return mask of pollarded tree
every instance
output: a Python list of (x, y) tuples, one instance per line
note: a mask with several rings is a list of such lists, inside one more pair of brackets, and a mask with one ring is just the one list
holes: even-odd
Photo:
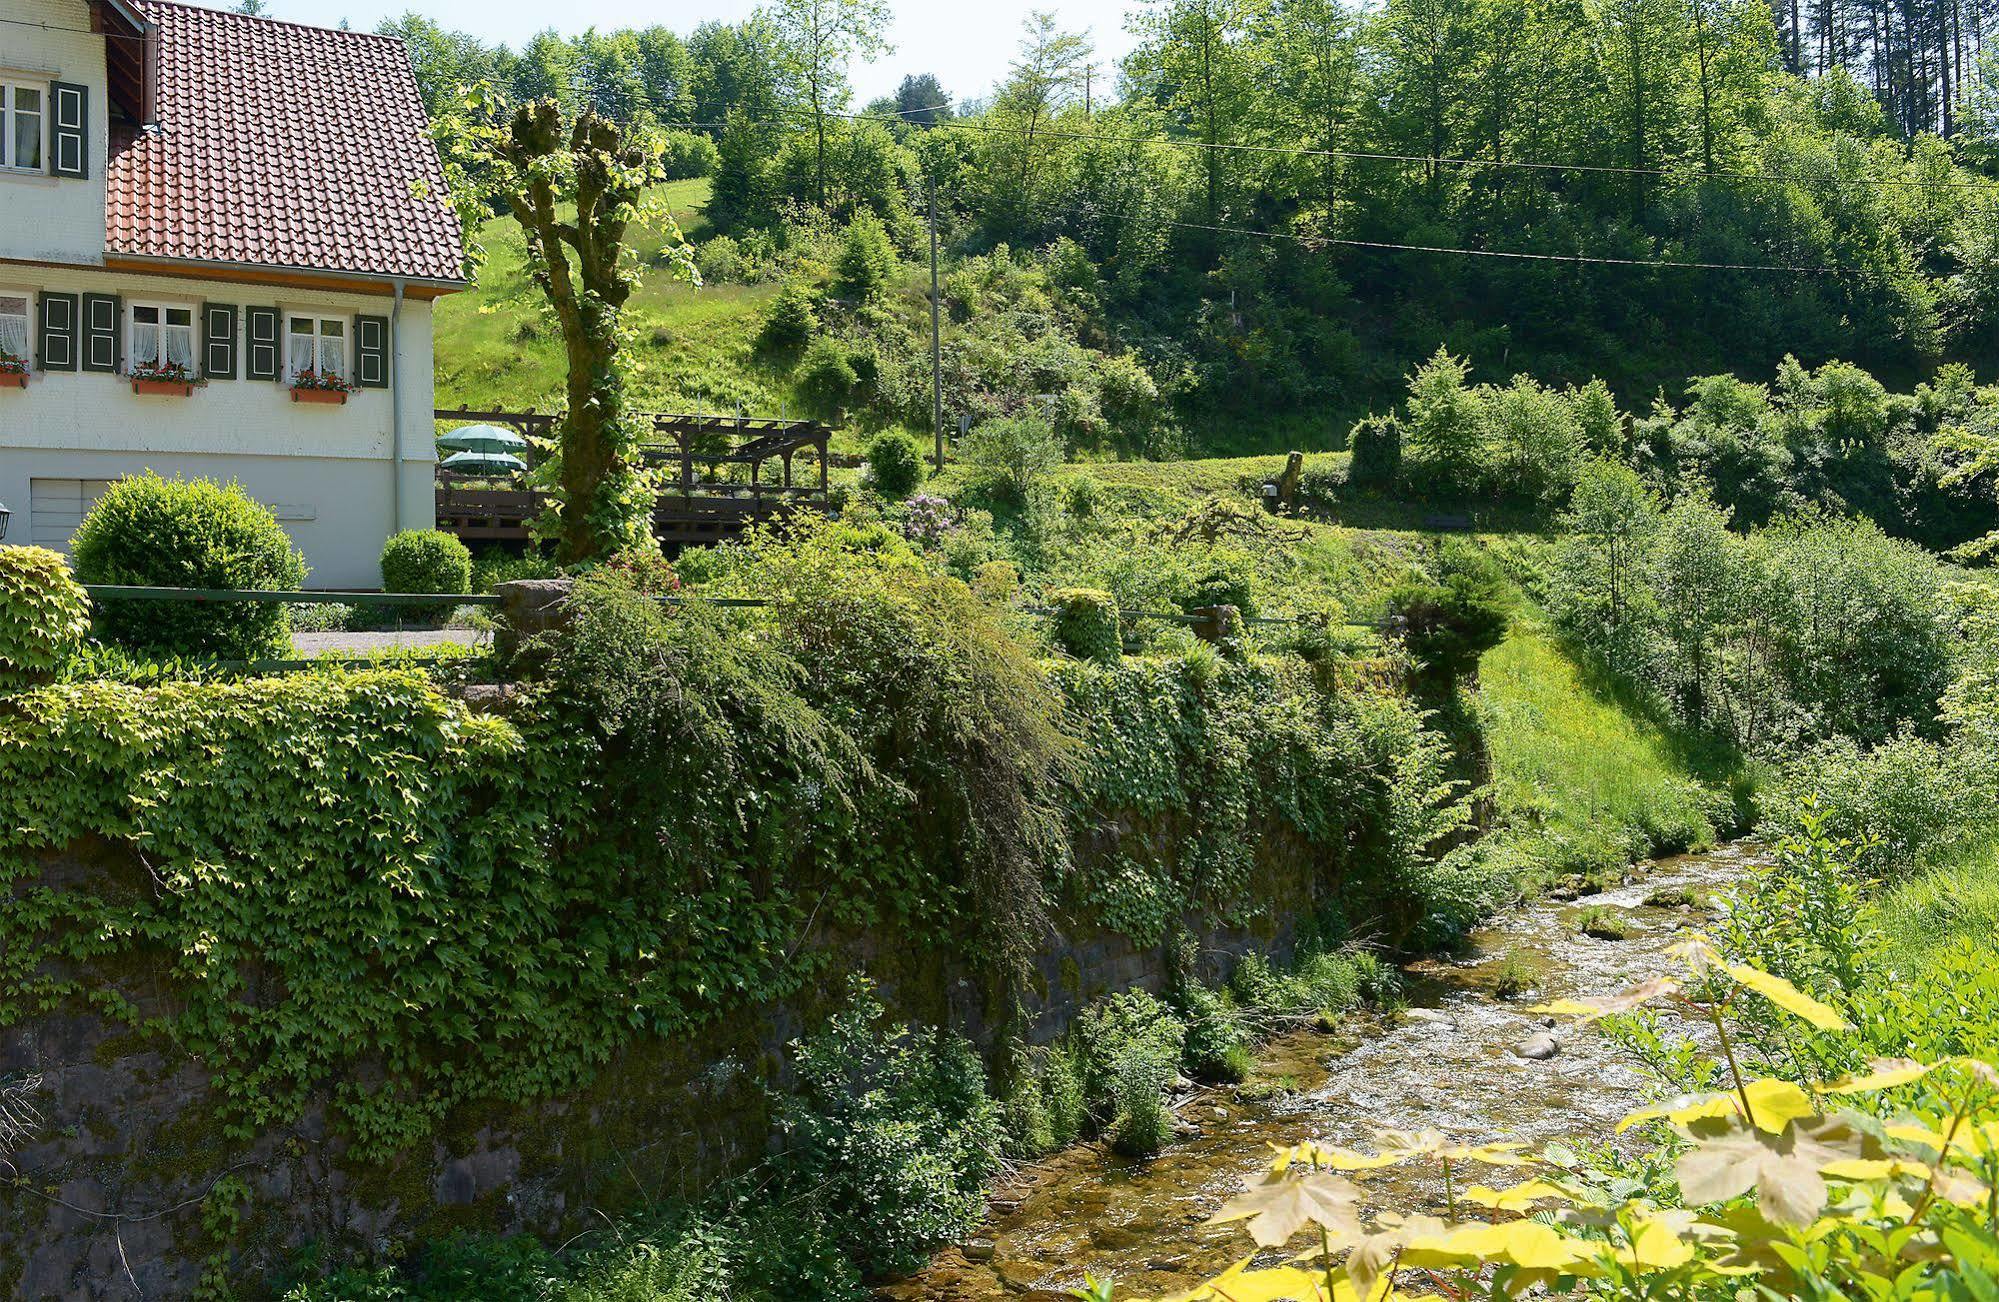
[[(480, 213), (488, 202), (502, 201), (524, 234), (529, 265), (561, 328), (567, 361), (566, 402), (554, 464), (546, 468), (560, 505), (554, 530), (558, 559), (568, 564), (655, 544), (649, 527), (654, 493), (635, 456), (643, 430), (626, 407), (626, 304), (639, 283), (643, 266), (624, 237), (634, 223), (666, 232), (666, 265), (677, 275), (698, 284), (691, 253), (671, 215), (647, 190), (664, 179), (657, 139), (629, 132), (586, 109), (571, 118), (551, 99), (510, 107), (478, 93), (461, 114), (436, 126), (461, 215)], [(468, 242), (468, 261), (477, 261), (476, 235)]]

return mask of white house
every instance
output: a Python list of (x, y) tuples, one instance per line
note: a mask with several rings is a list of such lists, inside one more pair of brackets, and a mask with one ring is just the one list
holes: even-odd
[(0, 0), (0, 500), (14, 512), (7, 539), (61, 548), (104, 484), (138, 471), (235, 481), (274, 511), (306, 556), (313, 588), (379, 587), (379, 548), (392, 531), (433, 525), (432, 300), (462, 287), (459, 232), (406, 52), (399, 41), (156, 0)]

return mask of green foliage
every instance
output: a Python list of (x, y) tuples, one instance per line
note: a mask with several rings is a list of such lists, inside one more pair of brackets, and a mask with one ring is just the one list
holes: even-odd
[(1122, 645), (1117, 604), (1110, 594), (1094, 589), (1062, 589), (1048, 593), (1045, 600), (1053, 613), (1051, 627), (1053, 639), (1059, 648), (1080, 660), (1114, 664), (1120, 658)]
[(472, 560), (470, 576), (470, 591), (490, 594), (500, 583), (517, 580), (558, 577), (562, 570), (553, 560), (533, 551), (518, 556), (499, 548), (490, 548), (475, 555)]
[(936, 1248), (963, 1236), (983, 1218), (986, 1181), (1000, 1166), (1000, 1110), (986, 1095), (984, 1072), (967, 1042), (943, 1032), (923, 1042), (905, 1028), (878, 1029), (885, 1013), (865, 981), (850, 984), (847, 1007), (793, 1049), (797, 1090), (777, 1099), (792, 1140), (784, 1157), (787, 1177), (802, 1195), (819, 1203), (835, 1225), (844, 1227), (846, 1252), (866, 1274), (885, 1275), (912, 1272)]
[(1179, 992), (1179, 1014), (1185, 1027), (1181, 1058), (1187, 1073), (1198, 1081), (1234, 1083), (1245, 1079), (1253, 1063), (1249, 1056), (1250, 1032), (1228, 996), (1192, 982)]
[(1171, 1140), (1171, 1119), (1160, 1098), (1180, 1066), (1186, 1028), (1167, 1006), (1142, 990), (1129, 990), (1091, 1005), (1076, 1022), (1075, 1034), (1084, 1094), (1094, 1123), (1100, 1127), (1115, 1151), (1133, 1157), (1151, 1156)]
[(1476, 673), (1481, 656), (1504, 639), (1513, 602), (1503, 575), (1492, 561), (1474, 547), (1454, 540), (1439, 555), (1440, 582), (1403, 585), (1390, 594), (1389, 606), (1402, 623), (1399, 632), (1410, 653), (1426, 672), (1446, 682)]
[(384, 545), (380, 563), (384, 590), (393, 593), (465, 594), (471, 591), (472, 557), (464, 543), (452, 535), (433, 530), (426, 531), (410, 530), (393, 535)]
[(826, 417), (835, 419), (852, 398), (860, 378), (849, 352), (835, 338), (820, 334), (810, 341), (797, 368), (797, 382), (801, 395)]
[(1348, 482), (1358, 488), (1370, 491), (1385, 491), (1397, 484), (1401, 473), (1401, 428), (1393, 417), (1371, 417), (1354, 426), (1348, 438), (1352, 456)]
[[(233, 484), (224, 486), (205, 480), (166, 480), (149, 472), (116, 481), (86, 516), (71, 542), (77, 580), (90, 584), (274, 590), (296, 590), (306, 579), (305, 563), (271, 513)], [(272, 603), (115, 602), (102, 603), (97, 623), (107, 637), (141, 654), (204, 656), (233, 659), (253, 659), (290, 654), (290, 631), (285, 607)]]
[(1869, 750), (1848, 736), (1830, 737), (1810, 747), (1788, 766), (1764, 806), (1766, 824), (1785, 835), (1804, 836), (1809, 825), (1820, 824), (1830, 836), (1868, 847), (1867, 866), (1874, 873), (1895, 877), (1954, 859), (1993, 833), (1999, 812), (1985, 757), (1964, 747), (1946, 746), (1904, 732)]
[(1470, 366), (1442, 347), (1410, 376), (1405, 424), (1409, 455), (1422, 466), (1423, 473), (1445, 494), (1470, 495), (1484, 490), (1492, 469), (1478, 397), (1466, 384)]
[(758, 348), (771, 351), (801, 350), (819, 334), (820, 322), (813, 296), (803, 286), (793, 283), (788, 285), (770, 302), (755, 337)]
[(1025, 505), (1044, 476), (1062, 464), (1065, 451), (1048, 422), (1033, 416), (1021, 415), (987, 421), (973, 429), (960, 445), (959, 454), (996, 497), (1014, 505)]
[(880, 221), (872, 211), (861, 210), (850, 221), (834, 270), (833, 288), (836, 295), (855, 304), (864, 304), (887, 291), (897, 271), (898, 263), (894, 247)]
[(13, 546), (0, 548), (0, 691), (14, 691), (48, 681), (69, 664), (80, 651), (89, 628), (89, 599), (70, 574), (62, 555), (44, 548)]
[(878, 436), (869, 443), (867, 453), (870, 486), (885, 497), (896, 499), (907, 497), (922, 481), (923, 471), (921, 455), (913, 441), (904, 435), (889, 433)]

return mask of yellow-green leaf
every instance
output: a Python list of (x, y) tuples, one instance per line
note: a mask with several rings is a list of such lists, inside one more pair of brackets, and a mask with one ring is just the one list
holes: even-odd
[(1788, 981), (1755, 968), (1739, 964), (1724, 964), (1724, 970), (1741, 985), (1761, 995), (1780, 1008), (1797, 1016), (1821, 1030), (1838, 1031), (1851, 1029), (1849, 1023), (1835, 1010), (1799, 990)]

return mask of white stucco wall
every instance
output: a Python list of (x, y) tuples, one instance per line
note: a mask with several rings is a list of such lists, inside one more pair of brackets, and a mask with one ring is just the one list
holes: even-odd
[[(273, 509), (312, 567), (306, 586), (317, 588), (379, 588), (379, 554), (386, 537), (399, 528), (430, 528), (435, 522), (431, 305), (406, 299), (400, 317), (392, 390), (357, 390), (344, 405), (294, 404), (286, 384), (242, 379), (209, 381), (188, 397), (136, 396), (128, 379), (119, 375), (35, 371), (25, 390), (0, 389), (0, 500), (13, 511), (7, 542), (31, 542), (32, 481), (113, 479), (140, 471), (239, 482), (250, 495)], [(170, 301), (198, 307), (203, 301), (321, 311), (330, 316), (391, 315), (391, 298), (74, 269), (0, 265), (0, 290), (117, 293), (127, 300)], [(399, 519), (392, 468), (395, 401), (399, 391), (405, 434)], [(244, 323), (239, 310), (239, 377)]]
[(108, 95), (103, 36), (91, 33), (89, 7), (83, 0), (0, 0), (0, 19), (16, 20), (0, 24), (0, 78), (84, 84), (89, 87), (89, 167), (85, 180), (21, 174), (0, 168), (0, 258), (100, 264), (105, 246), (105, 167), (108, 139)]

